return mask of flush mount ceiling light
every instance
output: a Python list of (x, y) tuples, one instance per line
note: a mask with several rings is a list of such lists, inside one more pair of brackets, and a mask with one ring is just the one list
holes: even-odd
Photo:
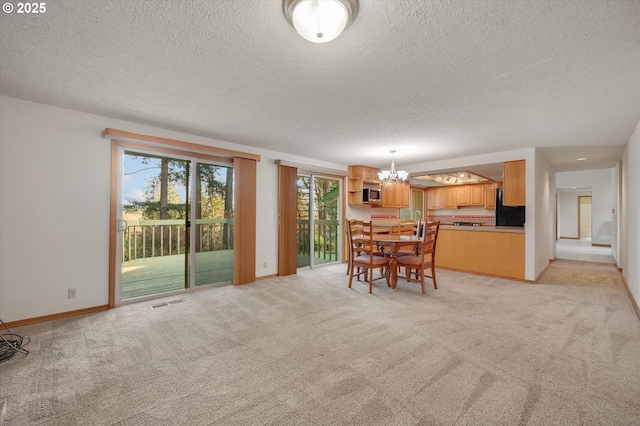
[(302, 37), (309, 41), (316, 43), (326, 43), (338, 37), (341, 33), (354, 19), (358, 10), (358, 0), (283, 0), (283, 11), (286, 19), (296, 30)]
[(396, 171), (395, 167), (394, 156), (396, 150), (391, 150), (392, 160), (390, 170), (384, 170), (378, 174), (379, 180), (383, 183), (403, 183), (408, 177), (408, 173), (405, 171)]

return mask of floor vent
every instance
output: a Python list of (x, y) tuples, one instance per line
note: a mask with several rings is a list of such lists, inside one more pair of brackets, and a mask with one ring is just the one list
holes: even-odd
[(159, 303), (151, 306), (152, 309), (163, 307), (180, 303), (185, 302), (185, 300), (183, 299), (177, 299), (171, 301)]

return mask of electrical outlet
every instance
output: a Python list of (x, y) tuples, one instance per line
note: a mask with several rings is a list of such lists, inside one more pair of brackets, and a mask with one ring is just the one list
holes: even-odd
[(267, 268), (268, 264), (267, 261), (264, 261), (263, 264), (263, 268)]
[(77, 294), (77, 289), (75, 288), (69, 288), (68, 291), (68, 299), (72, 299), (76, 298)]

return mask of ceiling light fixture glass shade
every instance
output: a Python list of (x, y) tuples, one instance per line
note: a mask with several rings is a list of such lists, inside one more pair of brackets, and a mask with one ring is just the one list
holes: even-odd
[(287, 20), (304, 39), (316, 43), (326, 43), (338, 37), (342, 32), (354, 19), (358, 9), (358, 0), (283, 0), (283, 11)]
[(384, 170), (378, 173), (379, 180), (383, 183), (403, 183), (408, 177), (408, 173), (405, 171), (396, 171), (395, 167), (394, 156), (396, 150), (391, 150), (392, 156), (392, 160), (390, 170)]

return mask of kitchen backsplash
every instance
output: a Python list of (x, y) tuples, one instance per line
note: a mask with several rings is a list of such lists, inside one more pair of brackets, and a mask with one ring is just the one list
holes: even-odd
[(371, 214), (370, 219), (375, 225), (384, 226), (392, 226), (397, 225), (399, 219), (399, 215), (393, 215), (375, 214)]
[[(439, 221), (444, 225), (449, 225), (455, 222), (471, 222), (478, 223), (489, 226), (495, 226), (495, 216), (491, 215), (472, 215), (450, 214), (443, 215), (429, 215), (427, 219), (430, 221)], [(372, 221), (379, 225), (396, 225), (400, 217), (396, 215), (372, 214), (370, 217), (371, 221)]]
[(483, 225), (495, 226), (495, 216), (491, 215), (429, 215), (427, 220), (434, 221), (439, 221), (443, 224), (448, 225), (452, 224), (454, 222), (469, 222), (480, 223)]

